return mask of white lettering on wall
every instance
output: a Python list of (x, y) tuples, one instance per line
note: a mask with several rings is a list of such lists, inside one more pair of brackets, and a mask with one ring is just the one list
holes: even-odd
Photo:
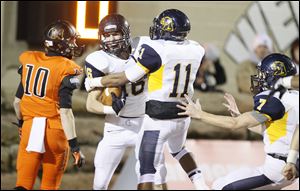
[(252, 50), (252, 42), (256, 34), (262, 33), (266, 33), (273, 39), (274, 45), (276, 50), (280, 52), (284, 52), (289, 49), (291, 44), (299, 35), (299, 1), (290, 1), (259, 1), (257, 2), (253, 2), (250, 6), (239, 20), (236, 25), (235, 29), (228, 36), (224, 48), (226, 53), (234, 62), (239, 63), (249, 58)]

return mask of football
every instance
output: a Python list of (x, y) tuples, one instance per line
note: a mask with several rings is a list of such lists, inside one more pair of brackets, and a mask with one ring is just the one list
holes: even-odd
[(121, 94), (122, 91), (120, 87), (112, 87), (110, 88), (105, 88), (102, 93), (99, 97), (99, 101), (104, 105), (111, 106), (112, 104), (112, 99), (111, 92), (116, 93), (114, 94), (118, 97), (122, 95)]

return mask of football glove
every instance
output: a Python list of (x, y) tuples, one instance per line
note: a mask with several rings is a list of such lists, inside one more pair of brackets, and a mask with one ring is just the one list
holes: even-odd
[(118, 98), (114, 92), (111, 92), (112, 100), (112, 107), (116, 114), (119, 115), (119, 113), (124, 106), (126, 101), (126, 97), (124, 91), (122, 91), (122, 95), (119, 97)]
[(74, 161), (73, 165), (78, 167), (78, 168), (82, 167), (85, 163), (85, 157), (81, 151), (80, 150), (77, 140), (77, 138), (72, 138), (74, 139), (68, 140), (70, 148), (71, 148), (72, 156), (74, 160)]
[(85, 163), (85, 157), (81, 151), (79, 150), (77, 151), (72, 152), (72, 154), (74, 161), (73, 165), (79, 167), (77, 168), (81, 168)]

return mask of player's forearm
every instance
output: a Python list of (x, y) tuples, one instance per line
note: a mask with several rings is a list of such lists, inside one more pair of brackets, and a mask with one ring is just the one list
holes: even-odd
[(291, 144), (290, 149), (293, 150), (299, 151), (299, 126), (297, 126), (293, 135)]
[(15, 113), (18, 120), (21, 120), (22, 119), (22, 115), (20, 109), (20, 102), (21, 100), (19, 98), (15, 97), (13, 104)]
[(203, 122), (216, 126), (231, 129), (237, 129), (241, 127), (237, 126), (237, 122), (236, 118), (228, 116), (223, 116), (211, 114), (206, 112), (202, 111), (199, 120), (200, 118)]
[(103, 109), (103, 104), (102, 104), (98, 101), (97, 100), (101, 93), (101, 91), (97, 91), (98, 90), (94, 91), (91, 91), (88, 95), (86, 103), (86, 108), (88, 112), (99, 114), (104, 114)]
[(290, 148), (287, 159), (287, 163), (291, 163), (296, 164), (298, 158), (299, 152), (299, 127), (298, 124), (293, 135), (292, 140), (290, 147)]
[(101, 84), (105, 87), (116, 87), (121, 86), (129, 82), (129, 81), (126, 76), (124, 71), (120, 73), (110, 74), (110, 75), (102, 77), (101, 82)]
[(295, 76), (293, 76), (291, 82), (292, 89), (293, 88), (299, 88), (299, 75)]
[(199, 116), (202, 121), (210, 124), (216, 126), (231, 129), (233, 129), (248, 128), (256, 126), (260, 124), (255, 118), (251, 116), (251, 112), (247, 112), (242, 114), (237, 117), (224, 116), (211, 114), (206, 112), (202, 111)]
[(74, 116), (71, 108), (61, 108), (60, 111), (61, 120), (63, 129), (64, 129), (65, 134), (67, 138), (67, 140), (70, 140), (77, 137), (76, 135), (75, 124)]
[(263, 133), (262, 125), (261, 124), (257, 125), (258, 126), (248, 128), (249, 130), (255, 133), (262, 135)]
[(89, 92), (86, 103), (86, 107), (87, 111), (92, 113), (99, 114), (115, 114), (111, 106), (106, 106), (102, 104), (102, 103), (98, 101), (98, 99), (102, 92), (102, 90), (97, 90)]

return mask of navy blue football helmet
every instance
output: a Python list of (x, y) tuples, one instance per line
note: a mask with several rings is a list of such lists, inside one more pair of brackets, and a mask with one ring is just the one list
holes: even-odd
[(80, 36), (73, 25), (69, 22), (64, 20), (57, 20), (46, 27), (44, 33), (44, 44), (46, 52), (52, 52), (57, 54), (71, 59), (74, 56), (78, 57), (81, 56), (84, 50), (84, 46), (80, 46), (79, 48), (75, 41), (78, 40)]
[[(102, 19), (99, 24), (98, 31), (98, 36), (100, 43), (100, 48), (104, 50), (104, 51), (115, 55), (119, 57), (122, 57), (122, 53), (126, 52), (127, 54), (131, 52), (131, 41), (130, 26), (126, 19), (121, 15), (119, 14), (109, 14)], [(116, 40), (107, 40), (106, 37), (114, 33), (119, 33), (121, 34), (121, 38)]]
[(160, 14), (153, 20), (153, 24), (150, 28), (149, 33), (150, 38), (153, 40), (162, 39), (166, 40), (181, 41), (185, 40), (191, 28), (190, 22), (187, 16), (182, 12), (176, 9), (169, 9), (164, 11)]
[(272, 89), (279, 78), (295, 75), (297, 71), (296, 70), (296, 66), (290, 58), (282, 54), (276, 53), (274, 53), (267, 56), (257, 65), (257, 69), (258, 73), (257, 75), (251, 75), (251, 91), (255, 94), (257, 94), (263, 91)]

